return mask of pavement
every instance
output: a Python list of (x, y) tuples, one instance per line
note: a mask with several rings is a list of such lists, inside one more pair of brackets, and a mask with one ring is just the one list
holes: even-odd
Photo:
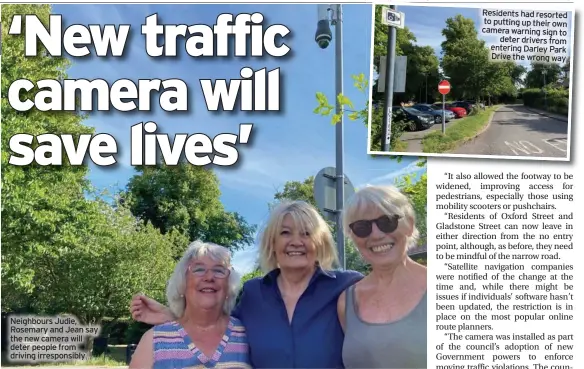
[[(435, 124), (426, 130), (418, 131), (404, 131), (399, 139), (404, 142), (408, 144), (406, 152), (415, 153), (423, 153), (423, 146), (421, 142), (424, 137), (430, 133), (434, 131), (442, 129), (442, 124)], [(446, 127), (453, 123), (459, 119), (453, 119), (446, 123)]]
[(493, 155), (515, 157), (528, 157), (567, 158), (568, 128), (568, 121), (567, 117), (542, 111), (537, 109), (527, 108), (522, 105), (505, 105), (496, 111), (488, 129), (479, 136), (449, 153), (455, 154), (472, 155)]

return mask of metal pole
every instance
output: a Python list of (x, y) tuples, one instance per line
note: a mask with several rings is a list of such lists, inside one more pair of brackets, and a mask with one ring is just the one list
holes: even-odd
[(543, 81), (544, 103), (544, 110), (548, 111), (547, 110), (547, 97), (546, 82), (546, 78), (547, 70), (545, 69), (544, 68), (542, 72), (543, 76)]
[[(390, 25), (388, 31), (388, 36), (386, 66), (385, 93), (384, 112), (383, 131), (384, 135), (382, 135), (382, 148), (385, 152), (390, 151), (391, 121), (392, 117), (393, 94), (394, 84), (395, 56), (396, 34), (396, 28)], [(396, 5), (390, 5), (391, 9), (396, 10)]]
[(337, 97), (343, 93), (343, 56), (342, 5), (337, 3), (336, 15), (335, 34), (335, 62), (336, 84), (336, 113), (340, 115), (340, 120), (336, 124), (336, 206), (337, 210), (336, 223), (336, 240), (341, 268), (346, 270), (344, 239), (342, 220), (341, 216), (344, 206), (344, 162), (343, 158), (344, 114)]
[(428, 103), (428, 81), (427, 83), (428, 72), (426, 72), (425, 77), (425, 103)]
[(442, 94), (443, 98), (442, 116), (442, 134), (445, 134), (445, 94)]

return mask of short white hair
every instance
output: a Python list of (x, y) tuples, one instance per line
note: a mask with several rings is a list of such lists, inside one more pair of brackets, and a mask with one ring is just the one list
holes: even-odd
[(199, 241), (196, 241), (190, 244), (180, 260), (177, 264), (167, 286), (166, 293), (169, 308), (176, 318), (181, 318), (185, 312), (186, 302), (185, 296), (186, 292), (187, 273), (191, 260), (207, 256), (220, 263), (231, 270), (228, 281), (228, 287), (227, 298), (223, 306), (223, 311), (229, 316), (234, 307), (240, 289), (241, 275), (232, 268), (230, 251), (225, 247), (211, 243), (207, 243)]
[(407, 240), (407, 248), (416, 247), (419, 236), (419, 232), (416, 226), (416, 214), (412, 204), (407, 196), (394, 186), (366, 186), (355, 193), (349, 200), (345, 207), (343, 217), (343, 226), (345, 234), (350, 237), (353, 237), (349, 225), (354, 222), (361, 219), (360, 217), (372, 207), (376, 207), (388, 216), (398, 215), (407, 225), (412, 227), (412, 233)]

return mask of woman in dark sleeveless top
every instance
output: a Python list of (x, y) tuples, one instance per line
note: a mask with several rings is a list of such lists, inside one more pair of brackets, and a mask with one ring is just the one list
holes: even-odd
[(344, 228), (355, 244), (363, 258), (371, 265), (372, 270), (370, 274), (343, 292), (338, 301), (338, 315), (345, 334), (343, 349), (343, 363), (346, 368), (383, 368), (394, 369), (427, 367), (427, 302), (426, 298), (427, 278), (426, 267), (415, 262), (407, 256), (408, 248), (416, 246), (418, 233), (415, 223), (415, 213), (413, 207), (407, 197), (394, 187), (371, 186), (358, 191), (346, 206), (344, 217)]

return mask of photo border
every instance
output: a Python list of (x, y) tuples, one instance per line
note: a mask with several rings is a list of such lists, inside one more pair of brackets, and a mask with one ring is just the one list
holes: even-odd
[[(372, 102), (374, 59), (375, 17), (375, 8), (379, 5), (390, 5), (388, 1), (372, 0), (372, 28), (370, 44), (371, 53), (370, 58), (371, 63), (370, 70), (368, 116), (367, 154), (379, 156), (404, 156), (458, 158), (497, 159), (542, 161), (571, 162), (572, 135), (573, 93), (573, 87), (575, 32), (575, 17), (576, 9), (573, 1), (559, 1), (552, 4), (548, 1), (517, 1), (511, 2), (499, 1), (479, 2), (481, 1), (471, 2), (467, 1), (461, 2), (452, 1), (448, 2), (411, 1), (396, 0), (391, 2), (391, 5), (432, 7), (463, 8), (474, 8), (478, 9), (489, 8), (514, 9), (524, 10), (526, 5), (530, 5), (531, 9), (537, 10), (558, 11), (558, 10), (571, 12), (570, 70), (569, 74), (568, 123), (566, 157), (546, 157), (498, 155), (475, 155), (444, 153), (440, 153), (381, 151), (371, 151)], [(559, 9), (550, 9), (550, 7), (559, 5)], [(505, 4), (504, 8), (500, 4)]]

